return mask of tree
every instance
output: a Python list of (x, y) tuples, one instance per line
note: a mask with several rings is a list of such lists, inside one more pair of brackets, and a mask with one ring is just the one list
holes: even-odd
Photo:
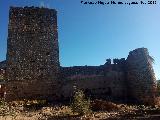
[(88, 99), (89, 100), (85, 99), (85, 95), (82, 90), (77, 90), (74, 95), (73, 98), (73, 100), (71, 104), (71, 108), (74, 113), (78, 113), (79, 115), (83, 115), (88, 113), (91, 112), (90, 107), (90, 100)]

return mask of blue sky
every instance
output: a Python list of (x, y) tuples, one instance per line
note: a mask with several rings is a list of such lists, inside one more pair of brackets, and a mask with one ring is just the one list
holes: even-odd
[[(9, 10), (9, 6), (43, 6), (51, 8), (55, 8), (58, 12), (58, 31), (59, 35), (60, 57), (60, 62), (62, 66), (88, 65), (100, 65), (105, 63), (105, 59), (110, 58), (127, 58), (129, 51), (133, 50), (137, 48), (144, 47), (148, 48), (150, 55), (154, 57), (155, 61), (154, 67), (157, 79), (160, 79), (160, 73), (159, 75), (160, 67), (160, 56), (157, 51), (160, 51), (160, 13), (159, 15), (160, 7), (160, 2), (155, 5), (120, 5), (85, 5), (80, 3), (81, 0), (0, 0), (0, 61), (5, 60), (6, 56), (7, 40), (8, 18)], [(94, 2), (97, 0), (91, 0)], [(106, 0), (100, 0), (105, 2)], [(127, 0), (120, 0), (125, 1)]]

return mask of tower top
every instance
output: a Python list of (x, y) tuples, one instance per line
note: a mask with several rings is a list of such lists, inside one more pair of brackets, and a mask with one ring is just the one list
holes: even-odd
[(56, 9), (52, 9), (45, 7), (38, 7), (32, 6), (28, 7), (30, 6), (20, 7), (10, 6), (10, 10), (22, 10), (26, 9), (27, 10), (31, 10), (29, 9), (34, 10), (32, 9), (38, 10), (51, 11), (57, 12)]

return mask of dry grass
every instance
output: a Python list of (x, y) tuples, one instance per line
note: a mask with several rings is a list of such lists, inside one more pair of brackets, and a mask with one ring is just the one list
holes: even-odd
[[(128, 117), (149, 115), (150, 113), (147, 111), (156, 111), (159, 113), (160, 110), (158, 106), (153, 107), (141, 105), (137, 106), (121, 104), (117, 104), (110, 102), (99, 100), (94, 100), (96, 101), (92, 101), (92, 109), (97, 111), (92, 112), (92, 113), (81, 116), (76, 113), (73, 113), (71, 108), (69, 107), (71, 106), (61, 105), (51, 105), (44, 103), (46, 102), (38, 101), (13, 101), (15, 102), (5, 104), (5, 107), (8, 108), (3, 111), (7, 114), (1, 115), (0, 116), (0, 120), (101, 120), (114, 119), (122, 117), (122, 118), (127, 116)], [(37, 109), (35, 109), (31, 108), (39, 105), (39, 104), (42, 106)], [(11, 112), (7, 109), (9, 109), (13, 111), (14, 115), (12, 114), (9, 113)], [(3, 112), (1, 111), (2, 109), (1, 108), (0, 112)], [(42, 104), (43, 102), (44, 104), (44, 105)]]

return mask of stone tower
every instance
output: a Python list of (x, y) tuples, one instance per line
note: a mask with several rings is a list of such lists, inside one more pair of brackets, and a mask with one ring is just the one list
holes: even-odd
[(128, 75), (127, 73), (128, 90), (128, 94), (131, 100), (134, 100), (134, 102), (148, 104), (153, 105), (151, 104), (155, 104), (156, 100), (156, 80), (152, 65), (152, 59), (149, 55), (149, 53), (147, 49), (145, 48), (139, 48), (130, 52), (127, 59), (127, 69)]
[(7, 48), (7, 67), (6, 71), (7, 77), (7, 90), (6, 99), (9, 100), (24, 99), (22, 98), (32, 99), (36, 98), (37, 99), (53, 99), (56, 97), (57, 83), (59, 71), (59, 49), (58, 44), (57, 21), (57, 14), (56, 10), (52, 9), (45, 8), (31, 7), (10, 7), (9, 18), (8, 35)]

